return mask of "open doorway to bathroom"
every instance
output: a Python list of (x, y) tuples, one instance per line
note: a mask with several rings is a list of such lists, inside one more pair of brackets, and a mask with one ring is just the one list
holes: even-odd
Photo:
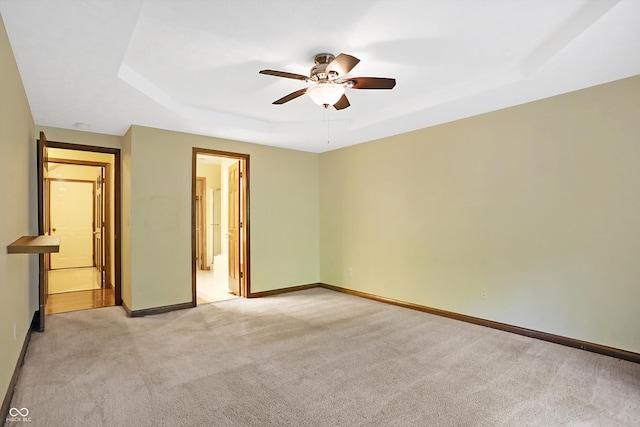
[(193, 287), (193, 305), (204, 304), (249, 295), (248, 240), (248, 155), (196, 148), (193, 151), (192, 245)]

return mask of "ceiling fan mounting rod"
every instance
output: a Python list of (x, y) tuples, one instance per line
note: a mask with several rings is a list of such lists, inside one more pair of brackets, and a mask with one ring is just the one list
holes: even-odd
[(328, 53), (320, 53), (315, 55), (314, 60), (315, 64), (327, 64), (334, 60), (335, 58), (334, 54)]

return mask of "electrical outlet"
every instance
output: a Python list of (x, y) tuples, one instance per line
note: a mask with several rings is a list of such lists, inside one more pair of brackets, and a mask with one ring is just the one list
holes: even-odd
[(487, 290), (485, 289), (481, 289), (480, 292), (480, 297), (483, 299), (487, 299)]
[(353, 276), (353, 269), (354, 268), (350, 267), (348, 269), (348, 276)]

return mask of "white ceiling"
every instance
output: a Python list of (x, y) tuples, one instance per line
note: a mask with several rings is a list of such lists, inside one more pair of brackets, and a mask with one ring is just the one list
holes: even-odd
[[(35, 122), (40, 125), (120, 135), (134, 124), (315, 152), (321, 152), (397, 134), (640, 74), (640, 0), (345, 0), (341, 1), (265, 0), (0, 0), (0, 9), (29, 100)], [(306, 95), (283, 105), (271, 105), (274, 100), (306, 86), (306, 82), (258, 74), (260, 69), (272, 69), (308, 75), (316, 53), (350, 54), (362, 60), (348, 76), (396, 77), (397, 85), (393, 90), (347, 90), (352, 107), (339, 111), (321, 108)]]

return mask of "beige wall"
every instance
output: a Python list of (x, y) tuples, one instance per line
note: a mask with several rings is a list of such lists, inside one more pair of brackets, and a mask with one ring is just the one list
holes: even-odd
[[(37, 126), (37, 132), (43, 131), (48, 141), (63, 142), (83, 145), (112, 148), (122, 148), (124, 141), (124, 136), (109, 135), (84, 131), (72, 130), (43, 126)], [(95, 160), (99, 154), (88, 154), (89, 157), (73, 157), (78, 159)]]
[(132, 306), (132, 301), (131, 276), (132, 272), (131, 265), (131, 200), (131, 139), (132, 129), (129, 129), (123, 139), (122, 155), (121, 159), (122, 165), (122, 190), (121, 195), (122, 199), (121, 226), (122, 241), (121, 242), (122, 280), (121, 295), (123, 304), (130, 309)]
[(71, 164), (65, 164), (53, 163), (55, 164), (50, 164), (47, 177), (53, 179), (67, 179), (89, 181), (97, 181), (98, 177), (99, 177), (101, 168), (94, 166), (77, 165)]
[[(636, 259), (640, 251), (640, 77), (634, 77), (585, 90), (336, 151), (321, 154), (321, 280), (326, 283), (437, 308), (606, 345), (640, 353), (640, 285), (640, 264)], [(480, 298), (481, 289), (487, 289), (487, 299)]]
[(5, 247), (23, 235), (37, 234), (37, 210), (36, 191), (35, 144), (36, 138), (35, 129), (29, 105), (2, 20), (0, 15), (0, 278), (0, 398), (4, 398), (6, 392), (34, 313), (38, 307), (38, 255), (7, 254)]
[(37, 127), (46, 133), (47, 140), (122, 149), (122, 301), (131, 311), (183, 303), (191, 301), (191, 174), (193, 147), (250, 154), (251, 291), (256, 292), (317, 282), (319, 278), (319, 210), (318, 155), (309, 153), (135, 126), (122, 137), (47, 127)]
[(319, 206), (318, 158), (316, 154), (162, 130), (133, 126), (130, 132), (130, 223), (131, 309), (135, 310), (191, 302), (191, 195), (192, 147), (250, 154), (250, 193), (251, 291), (256, 292), (317, 282), (319, 278)]
[(197, 168), (198, 176), (206, 177), (206, 184), (207, 188), (216, 189), (221, 189), (221, 165), (218, 164), (206, 163), (198, 159), (197, 164)]

